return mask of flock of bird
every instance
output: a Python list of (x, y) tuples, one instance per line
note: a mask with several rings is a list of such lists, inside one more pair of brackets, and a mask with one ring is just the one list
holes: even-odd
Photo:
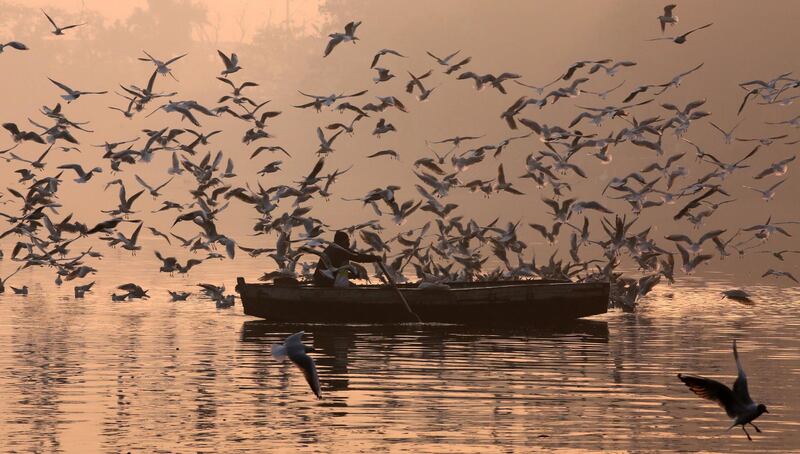
[[(762, 275), (797, 280), (790, 272), (776, 268), (787, 254), (799, 254), (798, 250), (771, 250), (765, 244), (775, 235), (790, 237), (795, 220), (769, 218), (762, 224), (655, 238), (650, 226), (636, 226), (638, 216), (647, 209), (674, 210), (673, 220), (699, 230), (721, 207), (736, 203), (726, 177), (745, 172), (775, 143), (796, 144), (786, 133), (760, 137), (735, 136), (739, 123), (728, 130), (706, 120), (705, 98), (677, 106), (664, 98), (704, 67), (701, 62), (664, 81), (638, 85), (613, 104), (592, 107), (591, 100), (607, 101), (626, 84), (611, 79), (638, 63), (605, 59), (576, 61), (542, 87), (524, 82), (521, 75), (510, 72), (484, 74), (466, 69), (473, 61), (460, 50), (444, 54), (427, 53), (433, 68), (421, 74), (408, 73), (404, 92), (360, 102), (369, 90), (318, 95), (298, 92), (306, 99), (294, 108), (345, 113), (350, 119), (316, 127), (318, 159), (307, 174), (289, 184), (265, 186), (263, 181), (281, 171), (281, 159), (264, 163), (256, 183), (237, 184), (234, 157), (203, 150), (221, 130), (205, 131), (202, 124), (206, 119), (230, 115), (246, 127), (241, 144), (254, 147), (249, 160), (277, 154), (292, 158), (290, 151), (275, 143), (269, 125), (282, 111), (265, 109), (270, 100), (255, 100), (245, 92), (257, 82), (233, 80), (244, 69), (236, 53), (218, 52), (222, 65), (217, 81), (230, 91), (211, 105), (192, 100), (174, 100), (180, 93), (156, 91), (159, 76), (178, 80), (173, 71), (187, 53), (163, 60), (146, 53), (138, 59), (154, 66), (144, 87), (122, 83), (116, 94), (124, 102), (109, 107), (126, 118), (161, 113), (161, 126), (143, 130), (140, 137), (96, 144), (108, 168), (71, 163), (48, 171), (48, 153), (81, 151), (78, 137), (93, 133), (84, 122), (70, 120), (67, 107), (87, 96), (109, 96), (105, 90), (82, 91), (50, 78), (62, 93), (53, 107), (41, 107), (41, 121), (30, 120), (31, 127), (12, 122), (2, 123), (13, 143), (0, 150), (0, 157), (18, 166), (19, 185), (0, 193), (0, 203), (8, 206), (0, 214), (10, 225), (0, 235), (19, 238), (8, 258), (21, 264), (14, 273), (0, 280), (0, 289), (21, 270), (34, 266), (54, 269), (56, 284), (90, 277), (98, 271), (89, 264), (103, 255), (94, 246), (77, 251), (83, 237), (92, 237), (135, 254), (143, 250), (138, 238), (144, 226), (169, 247), (176, 245), (198, 256), (183, 262), (158, 250), (153, 251), (161, 272), (186, 274), (210, 259), (234, 259), (238, 249), (254, 257), (269, 256), (277, 266), (262, 277), (263, 281), (283, 277), (310, 279), (315, 263), (300, 261), (305, 253), (319, 254), (332, 227), (311, 214), (310, 202), (333, 198), (333, 185), (351, 169), (326, 169), (326, 160), (345, 135), (353, 135), (363, 122), (374, 122), (372, 136), (398, 133), (390, 118), (412, 111), (408, 97), (424, 103), (436, 97), (436, 90), (448, 83), (471, 83), (476, 90), (495, 90), (500, 97), (514, 90), (524, 91), (498, 117), (512, 133), (498, 141), (486, 141), (481, 134), (424, 141), (431, 153), (413, 162), (418, 199), (401, 200), (400, 186), (389, 184), (352, 199), (374, 210), (377, 219), (342, 228), (357, 238), (352, 247), (384, 256), (395, 281), (404, 282), (412, 271), (420, 283), (445, 286), (448, 281), (540, 278), (612, 282), (614, 305), (629, 311), (662, 280), (675, 281), (676, 254), (686, 275), (713, 259), (749, 253), (772, 254), (777, 264)], [(561, 259), (555, 251), (546, 262), (523, 258), (529, 246), (520, 239), (524, 223), (494, 221), (484, 225), (458, 214), (459, 204), (447, 200), (450, 192), (467, 191), (488, 197), (500, 193), (531, 200), (522, 190), (521, 179), (532, 179), (553, 222), (527, 225), (552, 246), (568, 238), (568, 256)], [(624, 147), (629, 152), (652, 154), (654, 162), (639, 171), (611, 177), (603, 192), (604, 200), (580, 200), (569, 195), (575, 185), (589, 177), (576, 158), (596, 159), (603, 164), (612, 163), (612, 153)], [(58, 219), (59, 189), (70, 175), (73, 183), (117, 188), (119, 205), (103, 210), (108, 219), (88, 226), (71, 213)], [(755, 80), (739, 83), (743, 96), (739, 115), (755, 101), (764, 106), (786, 106), (799, 96), (800, 81), (786, 72), (766, 81)], [(757, 416), (745, 388), (742, 368), (732, 394), (703, 378), (681, 377), (697, 394), (720, 401), (742, 427)], [(217, 220), (233, 201), (250, 206), (257, 218), (252, 231), (257, 235), (275, 234), (274, 246), (247, 247), (217, 229)], [(796, 155), (789, 155), (760, 166), (745, 189), (758, 192), (767, 203), (778, 195)], [(524, 160), (521, 176), (513, 178), (500, 163), (493, 179), (469, 179), (469, 170), (494, 160), (515, 143), (533, 150)], [(145, 192), (162, 203), (157, 216), (175, 213), (170, 225), (193, 225), (198, 233), (190, 238), (159, 230), (134, 207)], [(136, 190), (112, 175), (135, 173), (137, 166), (151, 162), (155, 155), (171, 155), (166, 180), (148, 181), (135, 174)], [(391, 72), (392, 60), (412, 57), (385, 47), (375, 53), (368, 68), (375, 73), (371, 85), (378, 86), (405, 76)], [(691, 127), (712, 127), (722, 135), (719, 146), (741, 143), (750, 149), (712, 154), (687, 138)], [(319, 395), (318, 377), (296, 334), (274, 352), (303, 366), (314, 392)], [(360, 21), (354, 21), (330, 36), (322, 56), (331, 60), (350, 43), (357, 44)], [(576, 116), (567, 126), (543, 123), (547, 106), (580, 97)], [(695, 159), (709, 167), (706, 174), (691, 177), (685, 164), (687, 152), (664, 156), (664, 141), (673, 139), (695, 150)], [(428, 220), (391, 238), (382, 237), (382, 219), (400, 225), (427, 212)], [(232, 306), (234, 299), (223, 286), (200, 284), (203, 294), (221, 307)], [(713, 30), (711, 22), (674, 36), (652, 38), (681, 45)], [(111, 297), (115, 302), (149, 297), (147, 289), (126, 282)], [(186, 203), (165, 194), (175, 177), (194, 182)], [(679, 23), (670, 4), (658, 18), (662, 34)], [(619, 272), (624, 258), (637, 267), (642, 276), (636, 280)], [(400, 159), (398, 150), (384, 149), (368, 155), (367, 159)], [(83, 24), (60, 26), (43, 11), (57, 36)], [(638, 111), (644, 105), (660, 105), (660, 115), (643, 117)], [(616, 131), (586, 133), (576, 127), (600, 128), (610, 123), (620, 126)], [(0, 43), (0, 50), (29, 51), (23, 42)], [(358, 264), (347, 265), (355, 276), (368, 280), (369, 272)], [(800, 117), (770, 124), (774, 127), (800, 127)], [(741, 301), (751, 299), (745, 290), (734, 290), (724, 296)], [(91, 291), (93, 282), (74, 287), (76, 299)], [(189, 291), (169, 291), (173, 301), (187, 300)], [(609, 205), (624, 202), (625, 210), (610, 210)], [(612, 88), (585, 89), (591, 83)], [(110, 171), (111, 181), (96, 182)], [(12, 290), (24, 296), (27, 285)], [(34, 153), (25, 158), (22, 148)]]

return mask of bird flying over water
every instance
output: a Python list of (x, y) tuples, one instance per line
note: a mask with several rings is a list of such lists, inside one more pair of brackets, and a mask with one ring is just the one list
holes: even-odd
[(718, 381), (700, 376), (682, 374), (678, 374), (678, 378), (693, 392), (700, 397), (713, 401), (724, 409), (729, 418), (734, 420), (728, 430), (740, 424), (748, 439), (753, 441), (745, 426), (750, 423), (758, 433), (762, 431), (752, 422), (764, 413), (769, 413), (765, 404), (755, 404), (749, 394), (747, 377), (740, 361), (735, 339), (733, 345), (733, 352), (738, 374), (732, 389)]
[(318, 399), (322, 399), (319, 377), (313, 359), (306, 353), (314, 350), (305, 346), (302, 342), (303, 330), (286, 338), (283, 345), (273, 344), (271, 348), (272, 356), (277, 360), (282, 361), (288, 358), (297, 368), (301, 370), (306, 380), (312, 391)]

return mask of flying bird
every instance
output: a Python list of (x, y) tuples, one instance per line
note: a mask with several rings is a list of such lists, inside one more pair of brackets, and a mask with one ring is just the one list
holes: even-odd
[(54, 35), (63, 35), (63, 32), (67, 30), (81, 26), (87, 24), (85, 23), (76, 24), (72, 25), (68, 25), (63, 27), (59, 27), (49, 15), (43, 10), (42, 11), (43, 13), (52, 25), (54, 29), (51, 33)]
[(283, 345), (273, 344), (271, 348), (272, 355), (276, 360), (283, 361), (288, 358), (296, 366), (302, 371), (306, 380), (312, 391), (318, 399), (322, 399), (319, 377), (313, 359), (307, 353), (314, 350), (302, 344), (302, 337), (305, 333), (301, 331), (286, 338)]
[(323, 58), (328, 56), (339, 43), (351, 41), (354, 45), (359, 38), (355, 36), (356, 29), (361, 23), (361, 21), (350, 21), (345, 27), (345, 33), (333, 33), (329, 35), (330, 40), (329, 41), (325, 48)]
[(736, 341), (733, 341), (733, 351), (738, 373), (732, 389), (718, 381), (700, 376), (682, 374), (678, 374), (678, 378), (693, 392), (700, 397), (713, 401), (724, 409), (729, 418), (734, 420), (728, 430), (740, 424), (748, 439), (752, 439), (745, 426), (750, 423), (758, 433), (762, 431), (752, 422), (764, 413), (769, 413), (765, 404), (755, 404), (749, 394), (747, 378), (738, 356)]
[(687, 36), (697, 31), (710, 27), (714, 23), (708, 23), (708, 24), (698, 27), (687, 32), (683, 34), (673, 37), (668, 37), (654, 38), (646, 40), (647, 41), (670, 40), (677, 44), (684, 44), (687, 40)]

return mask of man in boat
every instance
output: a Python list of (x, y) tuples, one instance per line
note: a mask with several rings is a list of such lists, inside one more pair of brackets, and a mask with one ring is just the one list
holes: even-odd
[[(350, 242), (348, 234), (343, 231), (336, 231), (334, 238), (334, 242), (327, 247), (323, 252), (323, 257), (318, 261), (314, 275), (314, 285), (321, 287), (333, 287), (335, 280), (336, 270), (346, 265), (351, 261), (361, 263), (372, 263), (381, 261), (381, 257), (376, 255), (360, 253), (350, 249)], [(329, 275), (333, 273), (333, 277)]]

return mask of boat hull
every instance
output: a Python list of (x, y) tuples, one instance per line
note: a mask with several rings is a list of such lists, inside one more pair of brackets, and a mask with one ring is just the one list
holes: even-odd
[[(448, 290), (419, 289), (404, 285), (401, 290), (413, 311), (425, 322), (464, 324), (505, 324), (532, 325), (580, 318), (605, 313), (608, 307), (609, 287), (608, 283), (582, 283), (531, 281), (461, 284)], [(337, 324), (360, 323), (399, 323), (414, 322), (415, 318), (406, 310), (395, 289), (384, 286), (355, 286), (347, 288), (321, 288), (309, 286), (287, 287), (268, 284), (249, 284), (239, 277), (236, 289), (240, 294), (245, 314), (280, 323), (326, 323)]]

